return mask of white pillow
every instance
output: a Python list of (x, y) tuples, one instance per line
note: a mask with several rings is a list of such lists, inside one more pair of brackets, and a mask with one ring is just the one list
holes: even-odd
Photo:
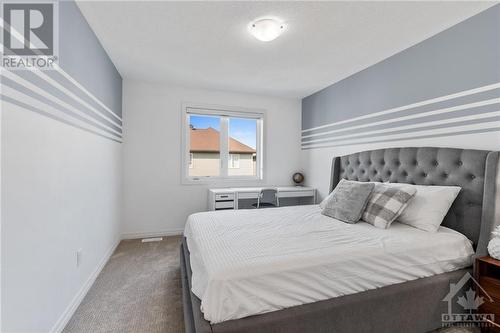
[[(439, 186), (417, 185), (410, 185), (415, 187), (417, 191), (413, 198), (406, 208), (396, 220), (397, 221), (425, 231), (433, 232), (437, 231), (443, 220), (461, 189), (461, 187), (455, 186)], [(388, 185), (398, 187), (407, 186), (409, 184), (399, 183), (384, 183)]]

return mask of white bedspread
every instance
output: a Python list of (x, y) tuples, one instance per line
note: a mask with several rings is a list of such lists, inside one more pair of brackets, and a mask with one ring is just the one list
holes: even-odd
[(394, 223), (389, 229), (383, 230), (363, 222), (352, 225), (321, 215), (318, 205), (267, 209), (208, 212), (194, 214), (189, 217), (184, 232), (191, 255), (192, 281), (192, 292), (200, 298), (205, 319), (213, 323), (259, 314), (298, 305), (368, 290), (455, 270), (471, 265), (472, 245), (465, 236), (448, 228), (441, 227), (437, 233), (430, 233), (399, 223)]

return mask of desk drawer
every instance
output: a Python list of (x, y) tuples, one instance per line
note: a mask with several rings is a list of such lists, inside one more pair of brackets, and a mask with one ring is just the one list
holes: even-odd
[(309, 190), (303, 191), (305, 190), (302, 190), (298, 191), (285, 191), (279, 192), (279, 197), (287, 198), (298, 197), (310, 197), (314, 196), (314, 190)]
[(224, 194), (217, 194), (215, 195), (215, 199), (216, 201), (225, 200), (234, 200), (234, 193), (228, 193)]
[(218, 201), (220, 202), (215, 202), (215, 209), (221, 209), (234, 208), (234, 201)]

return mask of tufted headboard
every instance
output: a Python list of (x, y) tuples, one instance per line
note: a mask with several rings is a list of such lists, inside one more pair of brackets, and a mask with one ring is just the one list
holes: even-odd
[(462, 189), (444, 220), (442, 225), (460, 232), (473, 241), (476, 248), (476, 253), (480, 255), (487, 254), (486, 249), (494, 219), (496, 180), (499, 152), (463, 149), (427, 147), (410, 147), (406, 148), (391, 148), (360, 152), (334, 158), (332, 162), (332, 170), (330, 186), (330, 193), (341, 179), (364, 181), (389, 182), (426, 185), (460, 186)]

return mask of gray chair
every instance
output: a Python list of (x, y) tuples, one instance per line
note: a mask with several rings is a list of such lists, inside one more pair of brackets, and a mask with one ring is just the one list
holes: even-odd
[(279, 203), (278, 190), (277, 188), (262, 188), (257, 199), (257, 203), (252, 204), (253, 207), (258, 208), (262, 208), (279, 207)]

